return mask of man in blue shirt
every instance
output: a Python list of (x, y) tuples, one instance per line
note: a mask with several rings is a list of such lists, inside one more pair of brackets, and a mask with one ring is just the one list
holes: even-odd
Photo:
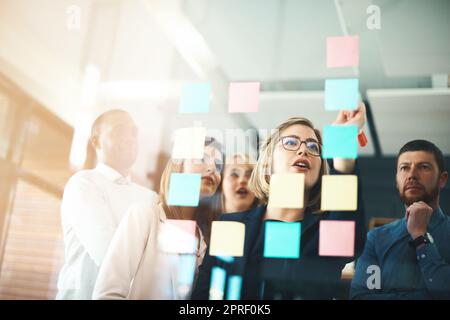
[(430, 142), (423, 140), (414, 140), (404, 145), (399, 152), (397, 160), (397, 168), (396, 181), (400, 197), (405, 206), (405, 217), (400, 220), (372, 230), (368, 233), (364, 252), (357, 261), (356, 270), (351, 286), (350, 298), (355, 299), (450, 299), (450, 216), (445, 214), (439, 206), (439, 200), (440, 190), (445, 186), (448, 179), (448, 173), (444, 167), (444, 160), (441, 150)]

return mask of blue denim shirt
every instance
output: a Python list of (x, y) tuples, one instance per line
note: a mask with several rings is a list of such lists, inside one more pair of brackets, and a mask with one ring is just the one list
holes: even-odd
[[(450, 299), (450, 216), (445, 215), (439, 207), (432, 214), (427, 230), (433, 238), (434, 243), (427, 244), (418, 249), (409, 245), (411, 238), (407, 230), (405, 218), (387, 225), (373, 229), (368, 233), (365, 247), (362, 256), (357, 260), (356, 271), (351, 286), (350, 298), (355, 299)], [(372, 265), (380, 267), (380, 288), (369, 289), (367, 282), (374, 284), (373, 279), (375, 272), (368, 267)]]

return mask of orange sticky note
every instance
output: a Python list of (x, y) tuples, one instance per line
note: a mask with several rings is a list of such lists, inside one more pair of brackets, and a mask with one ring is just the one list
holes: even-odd
[(355, 228), (355, 221), (329, 220), (320, 220), (319, 239), (319, 256), (331, 256), (350, 257), (354, 256)]
[(327, 68), (344, 67), (359, 67), (359, 36), (342, 36), (340, 37), (328, 37), (326, 41), (327, 41)]

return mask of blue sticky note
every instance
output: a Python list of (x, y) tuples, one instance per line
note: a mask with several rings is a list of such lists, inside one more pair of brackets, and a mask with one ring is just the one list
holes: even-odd
[(324, 137), (323, 139), (324, 143), (322, 153), (322, 158), (326, 159), (333, 158), (349, 158), (353, 159), (357, 158), (358, 146), (358, 142), (357, 137), (358, 133), (358, 129), (356, 125), (328, 125), (324, 127), (323, 133)]
[(201, 174), (191, 173), (172, 173), (170, 177), (168, 197), (168, 205), (175, 206), (183, 206), (196, 207), (199, 203), (201, 183)]
[(301, 226), (301, 222), (285, 222), (267, 221), (265, 225), (264, 255), (267, 258), (300, 258), (300, 246)]
[(226, 272), (225, 270), (217, 266), (212, 268), (211, 277), (211, 281), (210, 285), (209, 296), (210, 300), (223, 300), (224, 290), (225, 290)]
[(217, 256), (215, 257), (227, 263), (233, 263), (234, 261), (234, 257), (232, 256)]
[(194, 83), (183, 86), (181, 97), (180, 108), (180, 113), (207, 113), (209, 110), (209, 98), (211, 90), (211, 85), (208, 83)]
[(185, 285), (190, 285), (193, 283), (196, 266), (196, 255), (190, 254), (182, 254), (180, 255), (179, 256), (179, 266), (178, 271), (179, 269), (178, 278), (178, 284)]
[(238, 275), (234, 275), (229, 277), (228, 282), (227, 296), (226, 299), (229, 300), (240, 300), (242, 283), (242, 277)]
[(325, 110), (353, 110), (357, 109), (359, 97), (359, 80), (355, 78), (350, 79), (334, 79), (325, 81)]

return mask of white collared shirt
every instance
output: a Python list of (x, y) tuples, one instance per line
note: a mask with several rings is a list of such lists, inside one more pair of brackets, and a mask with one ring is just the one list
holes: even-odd
[(151, 202), (155, 195), (153, 191), (135, 184), (107, 165), (99, 163), (95, 169), (79, 171), (71, 177), (65, 187), (61, 208), (62, 224), (65, 247), (65, 261), (60, 273), (58, 281), (58, 290), (57, 299), (91, 299), (92, 293), (100, 266), (117, 227), (130, 206), (137, 202)]
[[(181, 255), (176, 253), (167, 253), (160, 249), (158, 244), (161, 227), (168, 221), (160, 198), (155, 197), (155, 202), (151, 204), (134, 204), (122, 220), (112, 240), (99, 272), (92, 299), (121, 299), (140, 300), (155, 299), (160, 300), (183, 299), (189, 299), (193, 284), (182, 283), (182, 287), (178, 282), (181, 272), (185, 273), (188, 269), (181, 270), (180, 259)], [(195, 277), (197, 277), (198, 269), (203, 260), (206, 250), (206, 244), (200, 229), (197, 225), (199, 236), (199, 245), (196, 251), (196, 260)]]

